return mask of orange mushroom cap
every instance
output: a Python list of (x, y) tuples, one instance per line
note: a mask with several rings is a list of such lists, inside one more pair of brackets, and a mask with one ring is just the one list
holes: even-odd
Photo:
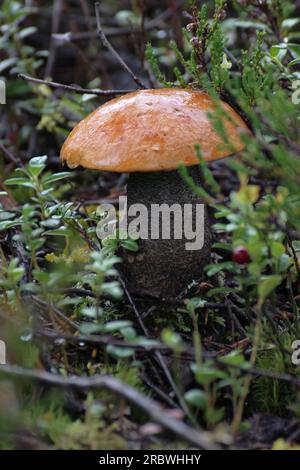
[(237, 113), (227, 103), (219, 102), (224, 112), (223, 124), (226, 130), (230, 145), (226, 145), (215, 130), (207, 113), (216, 111), (216, 104), (205, 92), (186, 89), (172, 88), (143, 90), (131, 93), (112, 100), (101, 106), (79, 123), (72, 131), (62, 147), (61, 154), (61, 160), (67, 162), (68, 166), (74, 168), (80, 165), (86, 168), (118, 172), (143, 172), (170, 171), (178, 168), (180, 161), (187, 166), (199, 164), (195, 150), (195, 145), (199, 144), (202, 152), (203, 158), (208, 161), (220, 159), (242, 150), (244, 146), (240, 133), (250, 131)]

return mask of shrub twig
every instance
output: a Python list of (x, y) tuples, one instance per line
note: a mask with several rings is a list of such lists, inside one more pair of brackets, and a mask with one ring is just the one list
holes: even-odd
[(186, 441), (198, 448), (213, 450), (218, 450), (219, 446), (211, 433), (201, 430), (192, 428), (180, 420), (172, 416), (167, 412), (155, 401), (142, 394), (134, 388), (115, 378), (107, 375), (88, 377), (70, 376), (66, 377), (44, 371), (23, 368), (18, 366), (6, 365), (1, 367), (0, 374), (7, 377), (28, 379), (46, 383), (50, 386), (72, 389), (88, 390), (95, 389), (105, 389), (127, 400), (145, 412), (151, 420), (159, 424), (164, 428), (177, 435)]
[(24, 165), (20, 158), (15, 157), (13, 153), (8, 149), (0, 142), (0, 149), (10, 162), (14, 164), (16, 166), (24, 167)]
[[(172, 388), (177, 399), (182, 409), (192, 422), (194, 421), (193, 417), (192, 417), (190, 412), (175, 383), (167, 365), (166, 364), (160, 352), (157, 349), (154, 353), (169, 383)], [(119, 279), (121, 284), (128, 299), (133, 309), (139, 324), (145, 336), (149, 339), (149, 333), (136, 306), (134, 301), (129, 292), (123, 279), (120, 277)]]
[(91, 94), (99, 96), (110, 96), (128, 93), (135, 90), (106, 90), (95, 88), (97, 89), (88, 89), (80, 87), (76, 85), (68, 85), (60, 83), (45, 80), (36, 78), (25, 74), (20, 73), (18, 76), (22, 79), (37, 84), (46, 85), (50, 87), (64, 90), (74, 92), (80, 94)]
[(111, 53), (117, 59), (120, 64), (127, 72), (132, 78), (139, 88), (143, 89), (147, 88), (143, 82), (138, 78), (126, 63), (119, 54), (114, 48), (108, 40), (102, 28), (100, 10), (100, 2), (96, 2), (95, 4), (95, 8), (97, 25), (97, 33), (102, 43)]

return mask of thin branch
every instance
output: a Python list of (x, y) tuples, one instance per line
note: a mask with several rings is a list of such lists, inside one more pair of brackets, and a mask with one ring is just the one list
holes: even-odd
[(161, 350), (164, 352), (170, 353), (171, 349), (167, 346), (158, 342), (156, 345), (154, 340), (153, 343), (144, 344), (134, 343), (127, 341), (122, 340), (110, 335), (74, 335), (62, 333), (48, 329), (39, 329), (33, 332), (33, 336), (37, 337), (41, 336), (55, 341), (56, 340), (61, 339), (69, 343), (84, 343), (85, 345), (96, 346), (100, 346), (113, 345), (118, 347), (131, 348), (138, 351), (142, 351), (147, 352), (155, 350)]
[(48, 58), (45, 70), (45, 78), (51, 76), (55, 62), (56, 58), (56, 45), (53, 39), (52, 35), (57, 34), (59, 30), (59, 27), (61, 19), (63, 7), (63, 0), (54, 0), (51, 27), (51, 38), (50, 49)]
[(157, 402), (140, 393), (132, 387), (110, 376), (101, 376), (85, 377), (71, 376), (65, 377), (44, 371), (25, 369), (21, 367), (8, 365), (3, 365), (0, 370), (0, 374), (7, 377), (29, 379), (45, 383), (51, 386), (66, 388), (86, 390), (95, 389), (105, 389), (127, 400), (145, 412), (153, 422), (158, 423), (166, 429), (198, 448), (204, 449), (215, 450), (220, 449), (211, 433), (201, 430), (197, 430), (192, 428), (180, 420), (173, 417), (161, 408)]
[(228, 58), (232, 63), (234, 65), (238, 67), (240, 67), (240, 66), (239, 62), (231, 52), (225, 47), (224, 46), (224, 51)]
[(81, 8), (85, 17), (86, 21), (89, 31), (92, 31), (93, 28), (92, 23), (92, 19), (90, 13), (90, 9), (87, 0), (79, 0), (80, 2)]
[(254, 377), (263, 377), (288, 383), (300, 389), (300, 379), (296, 377), (286, 373), (279, 373), (271, 371), (259, 369), (255, 367), (246, 368), (242, 366), (231, 364), (226, 364), (220, 359), (216, 359), (216, 361), (219, 365), (223, 367), (235, 369), (246, 375), (251, 375)]
[(299, 280), (300, 278), (300, 267), (299, 260), (291, 239), (290, 238), (287, 230), (285, 230), (285, 232), (287, 240), (287, 244), (291, 251), (293, 259), (297, 274)]
[[(154, 353), (169, 383), (172, 388), (179, 403), (182, 409), (192, 422), (194, 421), (188, 408), (180, 393), (176, 384), (175, 383), (167, 365), (166, 364), (160, 352), (157, 349)], [(119, 280), (130, 303), (132, 307), (137, 319), (140, 326), (145, 336), (149, 339), (149, 333), (135, 304), (129, 292), (123, 279), (120, 276)]]
[(43, 308), (48, 312), (49, 306), (53, 312), (61, 321), (63, 326), (68, 325), (72, 329), (76, 331), (78, 330), (78, 324), (71, 320), (62, 312), (55, 306), (53, 304), (49, 305), (49, 303), (43, 300), (37, 296), (31, 296), (32, 301), (37, 305)]
[(142, 374), (141, 377), (142, 381), (151, 389), (155, 392), (155, 394), (167, 403), (170, 407), (175, 408), (179, 407), (178, 406), (177, 403), (174, 402), (172, 398), (170, 398), (168, 394), (162, 391), (159, 387), (155, 385), (151, 382), (149, 380), (145, 374)]
[(132, 78), (139, 88), (144, 89), (148, 88), (143, 84), (143, 83), (134, 73), (125, 62), (114, 48), (110, 43), (107, 38), (102, 28), (100, 10), (100, 3), (96, 1), (95, 5), (95, 9), (97, 25), (97, 33), (103, 45), (110, 51), (112, 55), (116, 57), (116, 58), (120, 64), (124, 69)]
[(0, 144), (0, 149), (3, 153), (8, 159), (9, 160), (16, 166), (20, 166), (24, 167), (24, 165), (20, 158), (15, 157), (12, 152), (8, 149), (1, 143)]
[[(184, 5), (185, 0), (181, 0), (171, 7), (167, 9), (155, 18), (155, 19), (145, 22), (145, 31), (149, 31), (160, 28), (164, 27), (163, 23), (173, 17), (177, 9)], [(75, 41), (86, 40), (97, 37), (99, 32), (95, 31), (84, 31), (82, 32), (64, 32), (66, 33), (53, 34), (52, 38), (60, 45)], [(111, 28), (107, 27), (104, 31), (106, 38), (111, 37), (128, 36), (135, 34), (141, 34), (141, 29), (138, 27)]]
[(40, 79), (29, 76), (21, 73), (17, 76), (22, 79), (34, 83), (39, 84), (43, 84), (53, 88), (61, 89), (67, 91), (71, 91), (80, 94), (92, 94), (100, 96), (107, 96), (120, 95), (132, 92), (133, 90), (104, 90), (96, 88), (97, 89), (87, 89), (80, 87), (76, 85), (68, 85), (50, 81)]
[[(244, 385), (243, 383), (241, 394), (234, 414), (232, 424), (232, 431), (235, 435), (238, 431), (243, 417), (246, 400), (247, 399), (252, 381), (252, 375), (248, 373), (245, 377)], [(251, 367), (255, 367), (255, 365), (257, 358), (259, 343), (261, 332), (262, 311), (260, 307), (257, 313), (257, 317), (254, 334), (253, 342), (253, 346), (250, 358)]]

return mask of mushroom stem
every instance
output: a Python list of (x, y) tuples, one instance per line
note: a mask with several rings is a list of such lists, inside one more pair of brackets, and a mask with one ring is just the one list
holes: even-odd
[[(192, 281), (201, 279), (204, 267), (210, 255), (211, 239), (211, 233), (207, 209), (201, 200), (185, 183), (177, 171), (168, 172), (142, 173), (134, 173), (130, 174), (127, 190), (128, 218), (129, 233), (132, 227), (131, 222), (138, 219), (141, 223), (139, 228), (148, 238), (139, 240), (139, 251), (135, 253), (126, 250), (122, 250), (123, 263), (121, 268), (126, 279), (128, 288), (131, 293), (166, 299), (176, 296)], [(201, 178), (198, 166), (190, 167), (190, 173), (199, 185), (201, 183)], [(201, 249), (194, 249), (201, 244), (201, 235), (204, 241)], [(192, 245), (193, 249), (187, 249), (187, 243)], [(133, 204), (141, 204), (144, 206), (136, 206), (134, 211)]]

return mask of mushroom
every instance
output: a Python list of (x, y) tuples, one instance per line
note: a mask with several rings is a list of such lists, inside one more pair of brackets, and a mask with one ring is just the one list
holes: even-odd
[[(230, 146), (226, 145), (215, 130), (208, 114), (216, 109), (215, 103), (205, 92), (188, 89), (168, 88), (136, 91), (112, 100), (101, 106), (77, 125), (70, 134), (61, 150), (61, 158), (72, 168), (80, 165), (86, 168), (106, 171), (130, 173), (127, 188), (127, 197), (128, 211), (133, 204), (143, 204), (148, 210), (150, 215), (154, 204), (168, 204), (168, 208), (177, 203), (183, 208), (186, 203), (194, 208), (203, 202), (186, 184), (177, 171), (181, 162), (186, 166), (191, 166), (190, 173), (198, 184), (202, 184), (198, 158), (195, 151), (195, 145), (199, 143), (203, 157), (207, 161), (213, 161), (241, 151), (244, 145), (240, 135), (241, 131), (248, 132), (247, 126), (236, 112), (227, 104), (221, 101), (219, 103), (226, 116), (222, 121), (230, 140)], [(135, 253), (123, 250), (122, 270), (125, 276), (128, 289), (132, 293), (148, 294), (152, 297), (167, 298), (178, 295), (191, 281), (201, 279), (203, 269), (210, 255), (211, 241), (211, 233), (207, 210), (205, 206), (203, 226), (204, 241), (201, 249), (186, 249), (186, 243), (190, 241), (183, 232), (181, 239), (174, 235), (175, 223), (175, 215), (170, 222), (170, 239), (151, 239), (150, 226), (148, 239), (140, 239), (140, 250)], [(192, 216), (194, 226), (197, 222), (194, 210)]]

